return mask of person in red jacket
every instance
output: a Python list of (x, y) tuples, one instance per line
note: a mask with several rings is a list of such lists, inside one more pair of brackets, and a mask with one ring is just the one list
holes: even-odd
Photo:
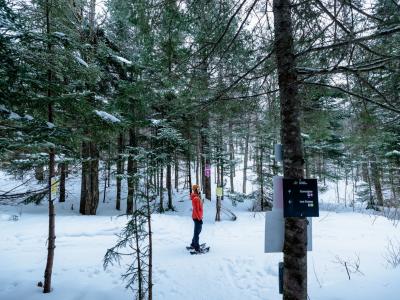
[(202, 229), (203, 220), (203, 204), (201, 199), (199, 189), (201, 188), (196, 184), (192, 186), (192, 192), (190, 196), (192, 201), (192, 218), (194, 222), (194, 232), (192, 241), (191, 246), (193, 248), (197, 251), (200, 251), (199, 238), (200, 233)]

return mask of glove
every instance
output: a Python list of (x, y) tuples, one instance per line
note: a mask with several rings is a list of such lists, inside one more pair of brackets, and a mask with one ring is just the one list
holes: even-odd
[(203, 224), (203, 220), (200, 220), (200, 224)]

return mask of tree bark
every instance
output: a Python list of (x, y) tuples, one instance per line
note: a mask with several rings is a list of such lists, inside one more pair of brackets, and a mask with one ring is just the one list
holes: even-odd
[(162, 213), (164, 212), (163, 199), (164, 194), (163, 191), (163, 168), (161, 165), (160, 170), (160, 178), (159, 183), (160, 189), (159, 187), (160, 191), (160, 199), (159, 212)]
[(381, 178), (379, 169), (375, 157), (373, 157), (373, 161), (371, 163), (371, 170), (373, 181), (375, 193), (377, 201), (377, 205), (383, 207), (384, 205), (382, 190), (381, 182)]
[(99, 162), (99, 155), (97, 147), (95, 143), (90, 141), (83, 141), (82, 144), (82, 173), (81, 190), (80, 209), (80, 213), (84, 215), (95, 215), (96, 213), (99, 201), (99, 186), (98, 182)]
[(151, 214), (150, 199), (147, 195), (146, 203), (147, 209), (147, 215), (148, 235), (148, 240), (149, 244), (148, 253), (148, 283), (147, 281), (148, 287), (148, 300), (152, 300), (153, 298), (152, 288), (153, 284), (152, 274), (153, 264), (153, 259), (152, 252), (153, 248), (152, 241), (152, 233), (151, 218)]
[(207, 132), (209, 127), (209, 123), (208, 116), (203, 122), (203, 124), (201, 134), (201, 148), (202, 174), (204, 185), (203, 189), (204, 187), (205, 198), (209, 200), (211, 200), (211, 174), (207, 174), (210, 176), (206, 176), (206, 168), (210, 168), (211, 171), (211, 165), (208, 139), (205, 133), (206, 132)]
[(64, 163), (60, 163), (59, 167), (60, 173), (60, 177), (59, 194), (60, 192), (59, 198), (59, 202), (65, 202), (66, 191), (65, 187), (66, 179), (66, 172), (65, 163), (63, 162)]
[(247, 130), (245, 138), (245, 148), (244, 159), (243, 176), (243, 180), (242, 193), (245, 194), (246, 194), (247, 173), (248, 163), (249, 145), (250, 126), (250, 119), (247, 126)]
[(132, 148), (129, 150), (130, 154), (128, 160), (127, 172), (128, 174), (128, 185), (127, 206), (126, 213), (128, 214), (132, 214), (134, 210), (134, 194), (137, 170), (136, 162), (133, 156), (135, 155), (135, 150), (131, 149), (137, 147), (137, 143), (136, 128), (130, 128), (129, 131), (129, 146)]
[(120, 211), (121, 198), (121, 194), (122, 180), (121, 176), (122, 176), (124, 171), (123, 168), (123, 156), (122, 158), (123, 152), (123, 133), (120, 133), (118, 137), (118, 152), (117, 167), (116, 186), (117, 191), (116, 192), (116, 209)]
[(179, 162), (178, 157), (176, 152), (175, 151), (175, 156), (174, 163), (175, 161), (174, 170), (175, 172), (174, 177), (175, 185), (175, 189), (178, 193), (179, 187)]
[(167, 166), (166, 182), (168, 194), (168, 201), (167, 210), (174, 210), (172, 203), (172, 173), (171, 175), (172, 171), (171, 163), (168, 163)]
[(44, 179), (44, 171), (43, 166), (36, 166), (35, 169), (35, 179), (39, 181), (43, 181)]
[[(49, 151), (49, 167), (48, 190), (48, 204), (49, 202), (48, 211), (49, 215), (48, 232), (48, 240), (47, 242), (48, 248), (46, 266), (44, 276), (44, 287), (43, 292), (47, 293), (51, 292), (52, 272), (54, 259), (55, 241), (55, 212), (54, 199), (52, 199), (52, 195), (51, 191), (52, 185), (52, 180), (55, 174), (54, 165), (55, 167), (55, 150), (52, 146)], [(51, 27), (50, 19), (51, 17), (50, 4), (48, 0), (46, 0), (46, 9), (45, 13), (46, 17), (46, 31), (48, 39), (47, 45), (47, 49), (49, 56), (52, 52), (52, 46), (50, 41)], [(51, 100), (52, 94), (51, 84), (53, 79), (53, 74), (51, 69), (47, 69), (47, 97)], [(51, 103), (49, 103), (48, 108), (48, 122), (53, 123), (53, 108)]]
[[(304, 161), (303, 148), (300, 127), (300, 100), (298, 94), (298, 85), (293, 40), (291, 13), (291, 0), (274, 0), (273, 4), (276, 58), (278, 73), (281, 113), (281, 138), (284, 151), (284, 177), (289, 178), (304, 178)], [(307, 300), (307, 222), (305, 218), (285, 218), (285, 224), (284, 259), (284, 283), (283, 298), (286, 300)]]
[(189, 186), (188, 185), (189, 195), (191, 192), (192, 184), (191, 167), (191, 160), (190, 153), (189, 151), (187, 158), (187, 164), (188, 180), (188, 184)]
[(229, 121), (229, 126), (228, 124), (229, 130), (229, 153), (230, 165), (229, 163), (230, 169), (230, 192), (233, 193), (234, 193), (234, 174), (235, 170), (234, 157), (234, 153), (233, 136), (232, 129), (233, 131), (233, 126), (231, 121)]
[[(199, 184), (200, 182), (199, 173), (201, 163), (200, 154), (200, 134), (197, 139), (196, 152), (196, 184)], [(203, 184), (203, 180), (201, 183), (202, 184)]]

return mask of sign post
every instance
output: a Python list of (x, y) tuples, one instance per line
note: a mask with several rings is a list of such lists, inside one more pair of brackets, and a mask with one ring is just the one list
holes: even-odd
[[(283, 252), (285, 231), (285, 217), (298, 217), (302, 218), (307, 217), (307, 251), (312, 251), (312, 217), (319, 217), (318, 192), (317, 179), (287, 179), (280, 176), (273, 176), (273, 206), (272, 211), (266, 213), (265, 228), (265, 253), (275, 253)], [(280, 262), (278, 267), (279, 269), (279, 293), (283, 294), (283, 284), (284, 268), (283, 262)]]
[[(273, 176), (273, 206), (272, 211), (266, 212), (265, 227), (265, 253), (278, 253), (283, 251), (284, 239), (285, 223), (284, 210), (284, 196), (285, 192), (284, 187), (284, 181), (283, 177), (279, 176)], [(312, 218), (308, 216), (307, 237), (307, 251), (312, 251)]]

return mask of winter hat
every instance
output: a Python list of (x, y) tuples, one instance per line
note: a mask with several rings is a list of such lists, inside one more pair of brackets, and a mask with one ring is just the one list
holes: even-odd
[(195, 183), (192, 187), (192, 191), (198, 191), (200, 188), (200, 186), (196, 184)]

